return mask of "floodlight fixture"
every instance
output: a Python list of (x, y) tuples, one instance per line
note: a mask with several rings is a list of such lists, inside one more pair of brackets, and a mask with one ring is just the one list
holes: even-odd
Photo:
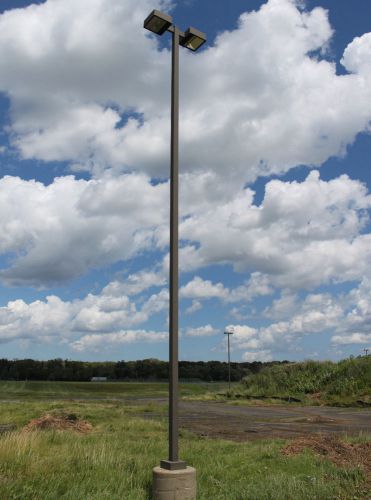
[(206, 35), (202, 32), (190, 26), (184, 34), (184, 36), (180, 41), (180, 45), (181, 45), (187, 48), (192, 51), (195, 51), (199, 49), (206, 41)]
[(162, 12), (157, 10), (153, 10), (145, 20), (144, 23), (144, 28), (156, 34), (161, 35), (167, 31), (172, 26), (173, 22), (172, 17)]

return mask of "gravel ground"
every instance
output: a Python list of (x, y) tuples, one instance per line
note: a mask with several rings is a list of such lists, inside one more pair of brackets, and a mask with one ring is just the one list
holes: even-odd
[[(345, 434), (352, 435), (360, 432), (371, 433), (371, 409), (364, 410), (344, 408), (324, 407), (255, 406), (235, 406), (222, 403), (191, 401), (181, 401), (179, 405), (179, 419), (181, 427), (202, 436), (225, 439), (236, 441), (243, 441), (262, 438), (291, 438), (311, 434), (326, 433)], [(154, 412), (145, 413), (146, 418), (165, 418)], [(151, 401), (166, 404), (166, 400), (161, 399)]]

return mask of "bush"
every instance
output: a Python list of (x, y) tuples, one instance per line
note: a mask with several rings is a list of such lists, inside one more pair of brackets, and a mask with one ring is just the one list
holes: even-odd
[(296, 397), (303, 398), (307, 395), (320, 394), (322, 398), (344, 397), (359, 398), (371, 396), (371, 356), (344, 360), (337, 363), (326, 361), (319, 362), (311, 360), (299, 363), (293, 363), (282, 365), (277, 365), (263, 368), (258, 374), (250, 374), (242, 380), (242, 393), (249, 397), (281, 397), (285, 398)]

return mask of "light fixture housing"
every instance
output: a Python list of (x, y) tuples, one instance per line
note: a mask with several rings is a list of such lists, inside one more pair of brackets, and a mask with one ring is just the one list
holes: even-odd
[(233, 334), (234, 334), (234, 330), (235, 329), (231, 328), (230, 329), (225, 331), (224, 334), (228, 335)]
[(173, 23), (172, 17), (162, 12), (157, 10), (153, 10), (145, 20), (144, 23), (144, 28), (156, 34), (161, 35), (167, 31)]
[(181, 39), (180, 44), (190, 50), (195, 51), (199, 49), (206, 41), (206, 35), (202, 32), (190, 26), (184, 34), (184, 37)]

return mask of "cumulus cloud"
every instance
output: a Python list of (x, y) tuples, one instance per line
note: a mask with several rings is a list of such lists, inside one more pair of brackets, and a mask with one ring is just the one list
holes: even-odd
[(258, 351), (247, 351), (243, 353), (242, 357), (243, 361), (250, 362), (258, 361), (265, 362), (271, 361), (273, 360), (272, 353), (268, 350), (262, 350)]
[(185, 298), (225, 298), (228, 292), (224, 287), (222, 283), (213, 284), (210, 280), (204, 280), (200, 277), (196, 276), (193, 280), (187, 283), (187, 284), (180, 288), (180, 297)]
[[(262, 175), (283, 172), (299, 164), (321, 165), (330, 156), (344, 153), (345, 145), (352, 143), (357, 133), (367, 130), (371, 115), (371, 74), (368, 63), (370, 51), (368, 35), (352, 41), (346, 50), (342, 62), (352, 74), (338, 76), (334, 63), (326, 59), (326, 50), (332, 34), (326, 11), (320, 7), (308, 12), (300, 8), (296, 0), (270, 0), (258, 10), (240, 15), (237, 29), (222, 33), (203, 51), (197, 54), (182, 53), (182, 154), (184, 169), (190, 172), (217, 170), (225, 179), (236, 177), (246, 182)], [(144, 31), (142, 21), (153, 7), (169, 10), (170, 2), (163, 0), (152, 3), (147, 0), (112, 0), (108, 9), (104, 0), (49, 0), (41, 4), (5, 12), (0, 18), (0, 88), (9, 95), (11, 102), (11, 128), (13, 143), (25, 158), (70, 161), (74, 168), (87, 169), (96, 173), (107, 167), (123, 169), (144, 169), (152, 176), (168, 176), (168, 74), (170, 55), (167, 49), (159, 49), (157, 39)], [(192, 85), (194, 74), (199, 74), (198, 85)]]
[(186, 309), (186, 314), (192, 314), (202, 309), (202, 305), (200, 301), (196, 300), (193, 300), (191, 305), (187, 308)]
[(103, 290), (104, 293), (111, 294), (115, 296), (125, 295), (134, 296), (140, 294), (140, 293), (153, 287), (159, 287), (165, 285), (167, 282), (167, 277), (163, 271), (161, 270), (157, 272), (149, 270), (142, 270), (136, 273), (131, 274), (123, 280), (120, 281), (116, 280), (108, 284)]
[(371, 33), (367, 33), (360, 37), (356, 37), (351, 43), (349, 43), (344, 52), (343, 57), (341, 61), (342, 65), (350, 72), (357, 73), (370, 73), (371, 71), (370, 52), (371, 54)]
[[(348, 44), (342, 62), (352, 74), (336, 76), (335, 65), (323, 58), (332, 33), (325, 10), (318, 8), (308, 13), (291, 0), (270, 0), (255, 12), (242, 14), (237, 29), (220, 34), (213, 45), (199, 54), (183, 54), (184, 85), (182, 134), (184, 147), (181, 203), (182, 222), (179, 233), (185, 241), (180, 250), (180, 264), (182, 271), (193, 271), (211, 264), (232, 264), (236, 271), (253, 272), (265, 291), (235, 289), (230, 297), (269, 294), (272, 286), (291, 288), (314, 287), (322, 283), (360, 279), (370, 266), (370, 234), (363, 234), (371, 199), (363, 185), (344, 176), (325, 183), (313, 171), (304, 182), (269, 181), (262, 205), (254, 205), (252, 190), (240, 187), (249, 179), (286, 170), (299, 163), (318, 164), (337, 152), (361, 130), (366, 129), (371, 115), (371, 85), (367, 85), (368, 34)], [(164, 67), (170, 63), (167, 49), (159, 50), (157, 39), (142, 30), (142, 20), (151, 7), (147, 0), (112, 1), (108, 10), (103, 1), (69, 0), (49, 0), (43, 4), (7, 11), (0, 18), (0, 71), (0, 87), (9, 94), (11, 105), (11, 136), (24, 157), (67, 160), (76, 168), (93, 168), (92, 164), (147, 170), (152, 175), (163, 174), (168, 165), (167, 138), (168, 107), (165, 103)], [(168, 243), (168, 183), (157, 184), (141, 173), (114, 177), (106, 175), (91, 181), (75, 181), (71, 176), (58, 179), (48, 186), (9, 177), (0, 180), (1, 208), (1, 251), (9, 256), (0, 276), (9, 284), (49, 284), (68, 280), (91, 269), (130, 258), (150, 248), (165, 249)], [(151, 270), (120, 285), (124, 294), (140, 293), (141, 288), (166, 282), (164, 277)], [(202, 74), (200, 86), (186, 85), (196, 70)], [(230, 293), (220, 284), (209, 284), (219, 296)], [(157, 6), (166, 10), (170, 4), (162, 0)], [(197, 298), (196, 292), (185, 289), (181, 292)]]
[[(95, 267), (100, 267), (121, 260), (126, 260), (142, 251), (156, 247), (155, 230), (168, 219), (167, 208), (168, 184), (152, 185), (149, 179), (141, 175), (126, 175), (118, 178), (104, 178), (97, 180), (77, 180), (70, 176), (55, 179), (53, 183), (47, 186), (35, 181), (26, 181), (16, 177), (5, 177), (0, 180), (0, 228), (1, 232), (0, 245), (1, 253), (10, 255), (7, 267), (1, 271), (0, 277), (8, 283), (15, 284), (46, 285), (71, 279)], [(133, 276), (126, 285), (133, 290)], [(146, 276), (147, 282), (154, 277)]]
[(162, 342), (168, 340), (168, 333), (142, 330), (129, 330), (116, 333), (107, 334), (103, 336), (95, 334), (91, 335), (86, 335), (71, 344), (72, 349), (79, 352), (86, 351), (100, 352), (103, 349), (111, 349), (120, 345), (138, 342)]
[(246, 284), (233, 288), (227, 288), (221, 283), (213, 283), (209, 280), (204, 280), (198, 276), (195, 277), (185, 285), (180, 288), (180, 297), (186, 299), (198, 299), (202, 300), (216, 298), (228, 303), (238, 302), (242, 301), (247, 302), (258, 296), (269, 295), (273, 293), (273, 289), (269, 285), (267, 276), (263, 276), (259, 273), (252, 273), (251, 278), (244, 283)]
[[(7, 67), (7, 74), (2, 74), (0, 88), (10, 96), (12, 108), (12, 128), (14, 143), (24, 157), (57, 160), (67, 159), (85, 169), (117, 162), (125, 167), (132, 148), (139, 154), (140, 148), (134, 130), (141, 132), (138, 120), (128, 120), (125, 129), (119, 131), (116, 127), (123, 113), (135, 110), (140, 114), (143, 106), (149, 113), (154, 105), (167, 106), (165, 77), (169, 64), (166, 52), (157, 51), (157, 42), (154, 38), (146, 36), (143, 27), (143, 20), (153, 8), (168, 9), (170, 3), (166, 0), (154, 2), (147, 0), (113, 0), (108, 8), (103, 0), (49, 0), (41, 4), (4, 12), (0, 18), (1, 36), (0, 67)], [(151, 142), (147, 136), (147, 159), (159, 149), (163, 149), (156, 138)], [(144, 128), (149, 134), (153, 124)], [(121, 153), (125, 154), (121, 161), (116, 159)]]
[(279, 298), (273, 300), (271, 305), (264, 310), (264, 315), (269, 318), (276, 319), (281, 319), (287, 317), (295, 312), (297, 308), (298, 304), (298, 299), (297, 294), (291, 292), (291, 290), (287, 290), (283, 289)]
[(0, 342), (3, 343), (18, 339), (37, 338), (40, 340), (47, 340), (57, 334), (62, 326), (69, 322), (71, 318), (71, 314), (69, 304), (64, 302), (59, 298), (55, 296), (50, 296), (44, 301), (35, 301), (29, 304), (20, 299), (8, 302), (7, 306), (0, 308)]
[(371, 321), (371, 278), (365, 277), (358, 286), (352, 289), (343, 300), (344, 314), (344, 320), (337, 326), (336, 333), (331, 339), (333, 344), (368, 344), (371, 339), (370, 335)]
[(213, 327), (209, 324), (207, 324), (207, 325), (199, 327), (188, 327), (185, 332), (185, 335), (191, 337), (199, 337), (212, 336), (218, 333), (218, 331)]
[(371, 261), (371, 235), (363, 231), (368, 225), (371, 197), (363, 184), (344, 175), (326, 182), (321, 180), (317, 171), (312, 171), (303, 182), (271, 180), (266, 185), (264, 198), (260, 206), (253, 205), (253, 192), (248, 189), (240, 190), (231, 201), (185, 219), (181, 225), (181, 234), (183, 238), (197, 243), (197, 248), (193, 248), (192, 257), (195, 262), (213, 264), (231, 263), (237, 271), (255, 272), (255, 288), (259, 285), (264, 288), (262, 294), (269, 292), (269, 285), (288, 288), (312, 288), (324, 283), (358, 280), (369, 272)]
[(55, 295), (47, 296), (45, 300), (38, 300), (28, 303), (21, 299), (9, 302), (6, 306), (0, 307), (0, 343), (10, 342), (14, 340), (29, 340), (35, 342), (47, 342), (53, 339), (59, 343), (67, 343), (76, 350), (95, 349), (100, 345), (115, 344), (138, 341), (161, 341), (165, 339), (164, 334), (143, 330), (132, 330), (130, 327), (146, 323), (154, 315), (168, 309), (168, 290), (162, 290), (146, 299), (142, 300), (139, 306), (127, 296), (111, 294), (107, 286), (99, 295), (89, 294), (82, 299), (64, 301)]
[[(253, 201), (253, 191), (248, 188), (238, 190), (230, 200), (186, 216), (180, 223), (180, 235), (185, 244), (181, 245), (179, 258), (181, 271), (193, 271), (211, 264), (232, 264), (236, 271), (252, 273), (250, 279), (239, 287), (228, 289), (221, 283), (212, 283), (197, 276), (181, 288), (181, 297), (194, 299), (216, 297), (229, 302), (248, 301), (255, 297), (272, 294), (274, 287), (297, 288), (309, 288), (336, 281), (358, 280), (367, 275), (371, 262), (371, 250), (370, 234), (364, 231), (368, 223), (371, 198), (363, 184), (344, 175), (329, 181), (322, 181), (316, 171), (312, 171), (303, 182), (268, 181), (262, 204), (256, 206)], [(117, 177), (105, 176), (101, 179), (77, 180), (71, 176), (61, 177), (46, 186), (41, 183), (8, 176), (0, 179), (0, 252), (8, 256), (0, 273), (1, 279), (9, 284), (47, 285), (69, 280), (89, 270), (134, 257), (146, 251), (166, 251), (169, 237), (168, 222), (168, 183), (151, 183), (149, 178), (141, 174), (128, 174)], [(111, 283), (110, 288), (116, 287), (116, 293), (135, 295), (148, 288), (162, 286), (167, 282), (168, 268), (168, 255), (153, 269), (145, 269), (131, 275), (123, 282)]]
[[(371, 321), (370, 302), (371, 235), (368, 230), (371, 198), (363, 184), (344, 175), (326, 182), (313, 170), (303, 182), (268, 181), (262, 203), (257, 204), (247, 183), (259, 177), (282, 173), (299, 164), (319, 166), (331, 156), (343, 154), (359, 132), (368, 131), (371, 117), (371, 35), (367, 33), (349, 42), (340, 62), (349, 74), (339, 76), (327, 50), (332, 34), (326, 11), (320, 7), (308, 12), (293, 0), (269, 0), (258, 11), (242, 14), (236, 29), (222, 33), (198, 54), (182, 53), (182, 146), (180, 266), (182, 273), (215, 264), (231, 265), (235, 271), (250, 274), (249, 280), (234, 288), (196, 276), (181, 288), (181, 297), (192, 302), (188, 314), (199, 310), (206, 299), (219, 299), (225, 304), (247, 302), (283, 287), (284, 291), (263, 314), (273, 322), (264, 328), (236, 325), (235, 340), (246, 356), (270, 357), (277, 344), (287, 345), (307, 334), (331, 330), (333, 344), (366, 343)], [(35, 302), (13, 301), (0, 310), (1, 341), (38, 336), (48, 340), (62, 329), (77, 349), (104, 344), (99, 335), (112, 335), (112, 342), (123, 343), (134, 337), (145, 339), (145, 330), (130, 329), (167, 308), (168, 254), (168, 182), (157, 182), (168, 175), (169, 123), (169, 50), (159, 47), (159, 40), (142, 29), (143, 20), (151, 9), (172, 10), (168, 0), (112, 0), (108, 9), (104, 0), (48, 0), (40, 4), (4, 12), (0, 17), (0, 88), (10, 100), (9, 139), (22, 158), (68, 161), (71, 170), (89, 170), (94, 178), (80, 181), (71, 176), (56, 179), (49, 185), (8, 176), (0, 179), (0, 251), (3, 256), (0, 277), (4, 284), (46, 286), (62, 283), (91, 270), (136, 257), (147, 251), (158, 250), (163, 263), (109, 283), (99, 296), (90, 295), (81, 300), (64, 301), (54, 296)], [(298, 289), (312, 290), (321, 285), (362, 280), (361, 284), (343, 298), (313, 293), (300, 302)], [(137, 306), (133, 299), (149, 289), (151, 294)], [(190, 85), (196, 72), (199, 76), (199, 85)], [(234, 317), (243, 317), (239, 309), (233, 308)]]
[(334, 335), (332, 338), (332, 342), (335, 344), (343, 345), (356, 344), (368, 344), (371, 340), (371, 334), (358, 333), (354, 333), (350, 335)]
[(364, 278), (360, 284), (346, 293), (330, 294), (332, 293), (310, 293), (300, 300), (298, 296), (293, 296), (283, 289), (281, 297), (273, 301), (271, 308), (265, 310), (266, 316), (277, 320), (268, 325), (257, 328), (246, 325), (228, 325), (234, 330), (233, 341), (234, 348), (245, 351), (250, 357), (251, 350), (266, 351), (272, 353), (298, 349), (304, 336), (322, 333), (331, 334), (331, 344), (336, 345), (368, 345), (371, 339), (370, 335), (371, 315), (371, 286), (369, 278)]
[(233, 343), (234, 347), (247, 353), (247, 358), (257, 352), (263, 352), (268, 356), (266, 360), (272, 359), (273, 352), (280, 352), (297, 348), (301, 340), (304, 336), (323, 332), (332, 332), (341, 322), (344, 318), (344, 309), (340, 301), (328, 294), (308, 294), (304, 300), (297, 307), (297, 311), (287, 319), (271, 323), (270, 325), (258, 328), (252, 327), (248, 325), (230, 325), (234, 332), (233, 339)]

